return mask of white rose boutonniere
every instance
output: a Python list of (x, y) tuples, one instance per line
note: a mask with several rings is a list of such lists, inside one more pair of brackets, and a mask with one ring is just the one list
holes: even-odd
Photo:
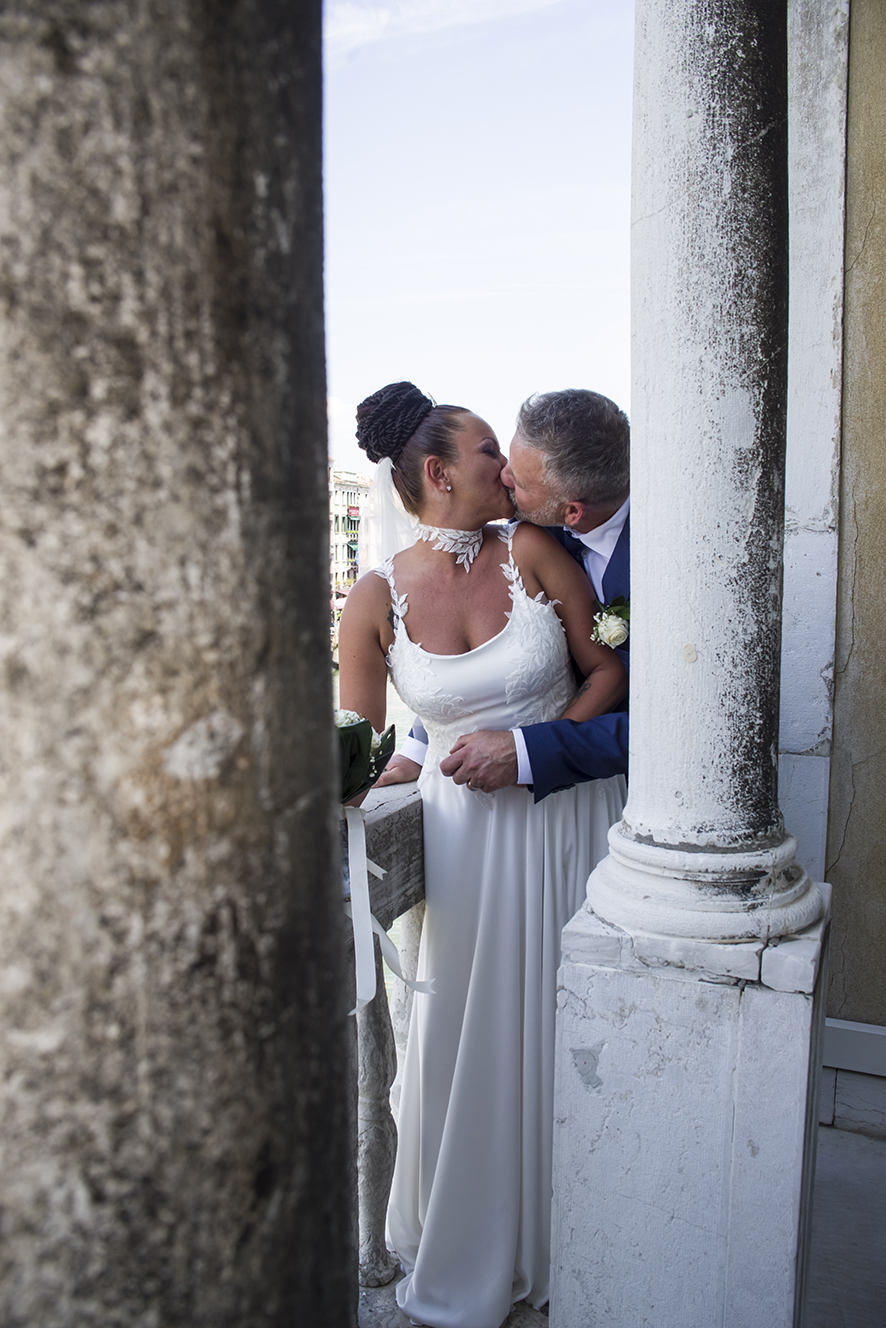
[(620, 595), (610, 603), (602, 606), (600, 611), (594, 617), (595, 626), (592, 639), (596, 642), (614, 649), (624, 644), (629, 635), (630, 602)]

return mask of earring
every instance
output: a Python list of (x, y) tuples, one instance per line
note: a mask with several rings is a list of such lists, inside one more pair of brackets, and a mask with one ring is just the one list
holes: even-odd
[(451, 492), (452, 488), (451, 484), (447, 483), (446, 488), (447, 492)]

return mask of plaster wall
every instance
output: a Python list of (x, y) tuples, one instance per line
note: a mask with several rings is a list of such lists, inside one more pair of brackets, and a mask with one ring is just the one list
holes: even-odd
[(886, 927), (886, 788), (881, 755), (886, 745), (883, 644), (886, 633), (886, 589), (882, 571), (886, 558), (886, 471), (883, 461), (886, 426), (886, 106), (882, 73), (886, 60), (886, 8), (877, 0), (853, 0), (850, 39), (847, 146), (847, 181), (843, 437), (840, 515), (840, 549), (833, 755), (831, 763), (827, 877), (834, 887), (834, 929), (828, 1014), (836, 1018), (876, 1024), (886, 1023), (886, 971), (881, 963)]
[(798, 859), (813, 879), (824, 880), (828, 787), (832, 728), (833, 678), (837, 570), (843, 290), (843, 256), (848, 2), (792, 0), (789, 6), (789, 141), (790, 285), (783, 621), (779, 758), (779, 799), (786, 825), (798, 840)]

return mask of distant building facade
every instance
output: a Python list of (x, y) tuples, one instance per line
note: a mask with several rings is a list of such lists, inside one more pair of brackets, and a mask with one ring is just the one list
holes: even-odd
[(365, 509), (370, 483), (369, 478), (354, 472), (333, 469), (330, 473), (330, 584), (333, 592), (349, 589), (357, 577), (357, 548), (361, 511)]

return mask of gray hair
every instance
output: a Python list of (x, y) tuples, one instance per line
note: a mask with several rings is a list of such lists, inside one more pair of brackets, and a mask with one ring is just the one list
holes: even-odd
[(544, 477), (556, 489), (561, 500), (607, 505), (623, 498), (629, 489), (629, 450), (630, 428), (627, 416), (614, 402), (598, 393), (582, 389), (567, 389), (530, 396), (519, 409), (516, 428), (524, 442), (544, 453)]

